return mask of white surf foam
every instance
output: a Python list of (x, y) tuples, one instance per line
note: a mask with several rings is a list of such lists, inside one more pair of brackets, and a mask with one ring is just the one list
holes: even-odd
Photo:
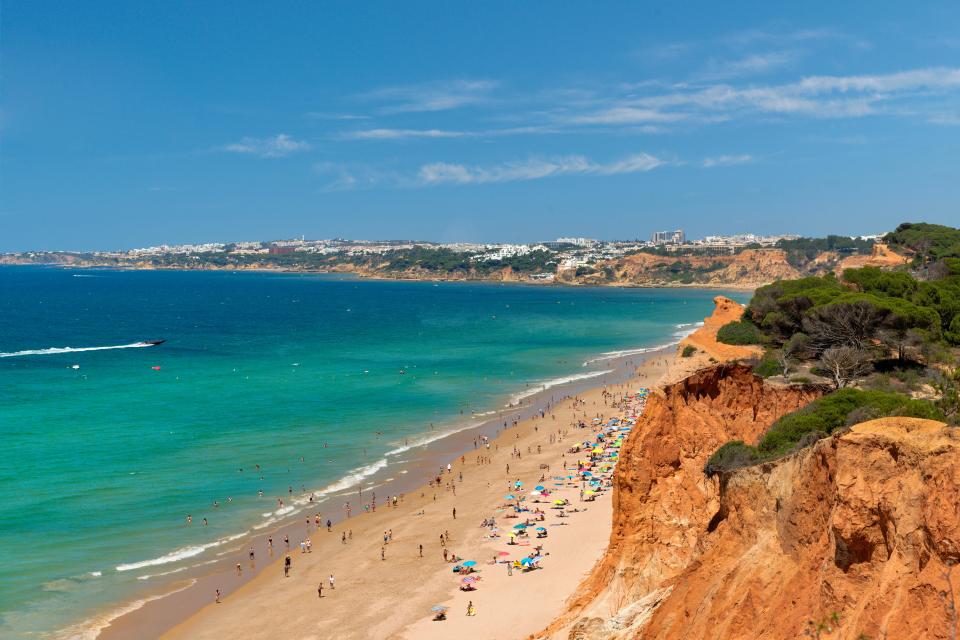
[(209, 549), (217, 547), (248, 535), (249, 531), (225, 537), (209, 543), (184, 547), (162, 556), (155, 558), (133, 563), (117, 565), (116, 570), (121, 572), (171, 563), (198, 555)]
[(150, 347), (154, 345), (141, 342), (121, 345), (90, 347), (52, 347), (43, 349), (27, 350), (5, 353), (0, 353), (0, 357), (12, 357), (32, 355), (45, 355), (80, 352), (106, 350)]
[(513, 406), (518, 404), (525, 399), (547, 389), (560, 385), (586, 379), (602, 376), (613, 372), (613, 370), (602, 370), (589, 372), (562, 377), (542, 382), (511, 396), (508, 406)]
[(374, 463), (355, 469), (337, 481), (316, 492), (317, 496), (323, 497), (329, 494), (335, 493), (355, 486), (366, 478), (374, 474), (387, 466), (388, 462), (387, 458), (381, 458)]
[[(484, 424), (487, 421), (475, 421), (435, 433), (423, 435), (415, 438), (407, 444), (395, 448), (385, 453), (386, 456), (395, 456), (410, 450), (424, 446), (436, 441), (461, 432), (476, 428)], [(476, 414), (476, 417), (489, 414), (498, 413), (495, 411)], [(400, 473), (406, 473), (406, 471), (400, 471)]]

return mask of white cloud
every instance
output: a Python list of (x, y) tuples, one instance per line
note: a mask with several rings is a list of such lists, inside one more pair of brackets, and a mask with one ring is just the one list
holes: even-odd
[(700, 165), (704, 168), (709, 168), (731, 166), (739, 165), (749, 163), (753, 161), (752, 155), (742, 154), (740, 155), (723, 155), (704, 159)]
[(711, 60), (708, 64), (706, 70), (699, 76), (704, 79), (711, 79), (734, 78), (746, 76), (765, 74), (792, 64), (800, 57), (799, 53), (792, 51), (780, 51), (776, 52), (758, 53), (731, 60)]
[(468, 132), (433, 129), (399, 129), (379, 128), (342, 133), (341, 137), (349, 139), (368, 140), (390, 140), (414, 138), (457, 138), (477, 135), (476, 133)]
[(263, 138), (243, 137), (240, 142), (227, 145), (222, 150), (234, 153), (254, 155), (264, 158), (272, 158), (283, 157), (298, 152), (310, 149), (310, 145), (306, 142), (296, 140), (286, 134), (281, 133), (271, 137)]
[(440, 129), (402, 129), (382, 128), (351, 131), (343, 132), (339, 134), (340, 139), (355, 140), (394, 140), (417, 139), (460, 138), (490, 138), (521, 135), (529, 135), (561, 132), (556, 127), (534, 126), (524, 126), (476, 131), (446, 130)]
[(580, 155), (572, 155), (547, 158), (534, 158), (485, 167), (440, 162), (423, 165), (417, 173), (417, 181), (424, 186), (447, 184), (482, 184), (533, 180), (564, 175), (610, 175), (640, 172), (645, 172), (666, 164), (663, 160), (646, 153), (640, 153), (609, 163), (598, 163)]
[(895, 103), (914, 105), (931, 94), (955, 92), (960, 86), (960, 68), (933, 67), (886, 74), (843, 76), (810, 76), (791, 83), (771, 85), (753, 84), (742, 86), (726, 83), (687, 86), (677, 85), (665, 92), (651, 92), (645, 95), (608, 98), (607, 104), (573, 116), (563, 112), (560, 121), (584, 124), (613, 125), (648, 120), (652, 122), (688, 121), (701, 122), (740, 117), (753, 113), (788, 115), (792, 114), (824, 118), (852, 118), (878, 114), (915, 115), (923, 112), (922, 106), (906, 111), (894, 107)]
[(797, 91), (808, 94), (820, 94), (834, 92), (848, 93), (853, 92), (888, 93), (925, 89), (934, 89), (951, 88), (960, 86), (960, 70), (941, 67), (934, 67), (881, 75), (837, 76), (816, 76), (805, 78), (794, 85)]
[(499, 85), (495, 82), (488, 80), (457, 80), (448, 82), (387, 87), (359, 96), (364, 100), (386, 103), (380, 110), (384, 113), (431, 112), (443, 111), (480, 103), (489, 100), (489, 94)]
[(640, 108), (627, 106), (620, 106), (606, 109), (587, 114), (567, 117), (560, 119), (573, 124), (630, 124), (675, 122), (686, 118), (684, 113), (666, 113), (653, 109)]
[(317, 120), (338, 120), (342, 121), (359, 120), (368, 120), (372, 118), (370, 116), (357, 114), (317, 112), (318, 111), (312, 111), (304, 114), (304, 117)]

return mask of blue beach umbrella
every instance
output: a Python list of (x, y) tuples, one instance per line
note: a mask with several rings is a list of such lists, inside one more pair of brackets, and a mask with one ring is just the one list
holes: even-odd
[(536, 528), (536, 531), (540, 531), (541, 532), (546, 531), (546, 528), (541, 526)]
[(518, 524), (513, 526), (514, 529), (524, 529), (528, 527), (528, 525), (524, 523), (520, 523)]
[(503, 497), (507, 500), (514, 500), (515, 498), (516, 497), (512, 494), (507, 494), (507, 495)]
[(545, 487), (541, 485), (537, 485), (535, 488), (536, 491), (542, 491), (546, 488)]
[(521, 560), (521, 564), (524, 565), (530, 565), (534, 563), (535, 562), (534, 558), (526, 557)]
[(465, 567), (470, 567), (474, 566), (478, 563), (477, 562), (472, 560), (469, 560), (461, 564)]

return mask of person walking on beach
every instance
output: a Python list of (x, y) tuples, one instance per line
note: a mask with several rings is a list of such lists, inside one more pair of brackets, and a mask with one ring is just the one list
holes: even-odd
[(330, 589), (334, 589), (335, 587), (335, 580), (333, 574), (330, 574), (328, 579), (330, 587)]
[(215, 603), (221, 603), (221, 594), (219, 589), (215, 589)]
[(381, 560), (384, 561), (385, 559), (385, 546), (382, 546), (381, 549)]
[(421, 543), (419, 546), (419, 557), (423, 558), (423, 546)]
[(347, 539), (347, 535), (345, 531), (342, 534), (341, 542), (342, 544), (346, 544)]
[(476, 611), (471, 599), (468, 603), (466, 615), (469, 616), (474, 616), (476, 615)]
[(318, 584), (318, 588), (317, 590), (318, 594), (318, 598), (322, 598), (323, 597), (322, 594), (323, 585), (322, 581)]
[(290, 555), (289, 554), (285, 556), (284, 565), (284, 576), (289, 578), (289, 574), (292, 562)]
[(452, 513), (453, 519), (456, 519), (456, 510), (455, 506), (452, 510)]

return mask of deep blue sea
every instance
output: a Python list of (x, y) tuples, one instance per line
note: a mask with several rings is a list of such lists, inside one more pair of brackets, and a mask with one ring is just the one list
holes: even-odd
[[(401, 465), (417, 452), (414, 443), (464, 426), (544, 383), (605, 370), (601, 354), (666, 344), (711, 312), (714, 291), (535, 287), (518, 285), (367, 281), (331, 276), (220, 272), (136, 272), (0, 266), (0, 444), (5, 450), (0, 478), (0, 637), (56, 637), (93, 613), (128, 602), (184, 567), (210, 561), (230, 541), (291, 515), (278, 509), (276, 499), (291, 487), (328, 494), (347, 489), (384, 465)], [(126, 345), (166, 338), (161, 346), (78, 351), (69, 349)]]

